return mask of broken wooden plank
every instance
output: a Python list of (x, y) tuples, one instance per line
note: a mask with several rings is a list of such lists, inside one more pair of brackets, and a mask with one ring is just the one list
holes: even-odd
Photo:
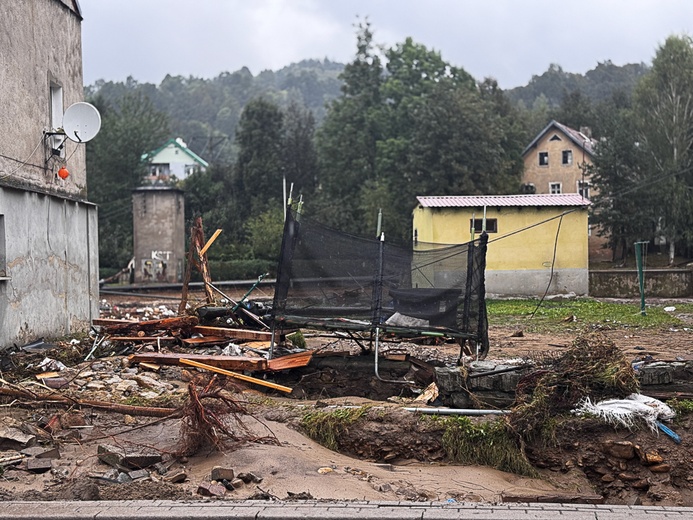
[(186, 346), (191, 346), (212, 345), (220, 343), (229, 343), (229, 338), (218, 336), (204, 336), (206, 337), (187, 338), (181, 339), (182, 343)]
[(310, 361), (312, 359), (313, 351), (306, 351), (268, 360), (268, 369), (272, 371), (277, 371), (306, 366)]
[(219, 336), (227, 338), (236, 339), (269, 341), (273, 338), (271, 332), (246, 329), (228, 328), (223, 327), (201, 326), (199, 325), (192, 328), (192, 332), (208, 336)]
[(131, 355), (128, 357), (130, 363), (137, 363), (146, 362), (164, 365), (179, 365), (181, 357), (199, 362), (218, 367), (233, 370), (246, 371), (266, 371), (268, 366), (266, 359), (258, 357), (230, 356), (216, 355), (191, 354), (140, 353)]
[(177, 341), (178, 338), (171, 336), (108, 336), (108, 339), (112, 341), (135, 342), (154, 342)]
[[(188, 329), (197, 325), (199, 322), (198, 318), (194, 316), (181, 316), (177, 317), (167, 318), (157, 320), (137, 321), (116, 320), (120, 323), (104, 323), (106, 320), (100, 319), (93, 320), (95, 325), (99, 325), (104, 328), (106, 332), (113, 334), (114, 333), (130, 331), (136, 330), (141, 331), (166, 330), (177, 329)], [(117, 321), (115, 320), (108, 320), (109, 321)]]
[(277, 384), (267, 381), (226, 370), (209, 365), (184, 358), (180, 358), (180, 362), (184, 364), (200, 368), (231, 377), (248, 382), (267, 387), (287, 393), (292, 393), (292, 388)]

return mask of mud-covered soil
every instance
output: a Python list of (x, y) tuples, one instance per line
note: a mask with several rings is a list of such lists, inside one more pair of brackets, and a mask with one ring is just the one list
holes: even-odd
[[(33, 500), (92, 499), (114, 500), (144, 498), (175, 499), (209, 499), (197, 493), (201, 484), (208, 484), (213, 466), (232, 467), (236, 473), (251, 472), (263, 478), (261, 482), (249, 483), (225, 494), (224, 499), (309, 497), (328, 500), (458, 500), (499, 501), (504, 493), (529, 496), (543, 494), (603, 494), (607, 503), (628, 504), (693, 505), (693, 494), (689, 475), (693, 475), (691, 419), (685, 417), (672, 425), (682, 437), (681, 444), (646, 429), (630, 432), (578, 419), (564, 423), (557, 431), (557, 446), (527, 446), (528, 459), (540, 470), (541, 479), (521, 477), (488, 468), (457, 466), (447, 462), (439, 430), (409, 412), (401, 411), (390, 397), (409, 398), (398, 385), (368, 388), (354, 382), (354, 397), (332, 398), (330, 387), (344, 380), (344, 370), (321, 371), (315, 384), (324, 386), (324, 395), (289, 398), (246, 387), (233, 396), (248, 404), (247, 425), (261, 437), (271, 432), (277, 443), (248, 442), (222, 452), (209, 450), (186, 459), (171, 456), (180, 437), (180, 420), (137, 417), (79, 407), (73, 408), (86, 420), (78, 438), (51, 436), (40, 441), (60, 448), (60, 456), (47, 473), (31, 473), (23, 466), (6, 466), (0, 480), (0, 498)], [(527, 332), (515, 327), (491, 327), (490, 359), (526, 358), (537, 360), (559, 356), (574, 340), (578, 330), (552, 334)], [(647, 355), (663, 360), (692, 359), (690, 349), (693, 332), (686, 330), (645, 330), (616, 328), (602, 331), (620, 347), (628, 360)], [(359, 406), (365, 404), (381, 411), (350, 425), (339, 442), (342, 453), (331, 451), (303, 435), (299, 421), (307, 412), (339, 406)], [(121, 484), (106, 476), (111, 468), (96, 458), (97, 447), (104, 443), (133, 448), (154, 449), (166, 455), (168, 473), (151, 472), (146, 478)], [(459, 356), (459, 346), (449, 343), (430, 345), (383, 343), (383, 353), (405, 352), (435, 364), (454, 364)], [(2, 397), (3, 413), (35, 428), (43, 418), (66, 412), (47, 403), (39, 404)], [(344, 340), (307, 334), (308, 346), (326, 351), (361, 351), (358, 346)], [(612, 454), (609, 442), (632, 443), (634, 456), (620, 459)], [(184, 471), (187, 479), (181, 483), (167, 482), (167, 474)], [(644, 461), (636, 449), (659, 456)], [(85, 389), (78, 397), (88, 400), (96, 395)], [(184, 388), (185, 381), (168, 381)], [(230, 392), (240, 387), (237, 383), (227, 387)], [(164, 372), (179, 377), (181, 370)], [(357, 380), (353, 371), (346, 379)], [(350, 370), (361, 370), (355, 362)]]

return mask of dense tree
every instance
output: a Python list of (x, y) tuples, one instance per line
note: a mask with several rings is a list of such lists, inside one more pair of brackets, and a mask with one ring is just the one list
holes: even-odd
[(249, 102), (242, 113), (236, 137), (236, 142), (239, 148), (239, 154), (236, 166), (233, 200), (235, 204), (243, 207), (246, 217), (253, 217), (261, 214), (269, 207), (275, 205), (281, 208), (283, 195), (282, 181), (283, 177), (282, 151), (283, 135), (283, 113), (277, 105), (262, 98), (258, 98)]
[(693, 239), (693, 230), (690, 225), (693, 220), (693, 199), (690, 191), (693, 187), (693, 40), (687, 36), (672, 36), (659, 48), (653, 61), (651, 72), (641, 81), (635, 92), (634, 102), (637, 116), (636, 122), (641, 142), (648, 155), (648, 167), (655, 178), (650, 187), (651, 200), (657, 206), (661, 216), (661, 232), (668, 238), (670, 263), (674, 261), (676, 241), (689, 242)]
[(99, 205), (99, 238), (100, 266), (119, 270), (126, 266), (132, 254), (132, 211), (131, 204), (132, 190), (141, 185), (146, 169), (141, 159), (142, 155), (160, 146), (168, 134), (167, 117), (154, 108), (150, 100), (138, 92), (128, 92), (121, 97), (116, 107), (108, 104), (98, 96), (90, 100), (99, 108), (102, 118), (102, 128), (98, 135), (87, 145), (87, 165), (89, 198)]

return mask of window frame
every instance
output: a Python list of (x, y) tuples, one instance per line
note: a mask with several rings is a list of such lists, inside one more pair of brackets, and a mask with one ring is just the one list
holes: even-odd
[[(543, 152), (538, 152), (538, 163), (540, 167), (548, 167), (549, 165), (549, 153), (550, 152), (547, 151)], [(544, 163), (541, 159), (545, 159)]]
[[(556, 194), (561, 194), (563, 193), (562, 186), (562, 182), (549, 182), (549, 194), (555, 195)], [(556, 192), (554, 188), (558, 188)]]
[[(574, 155), (572, 150), (562, 150), (562, 165), (565, 166), (571, 166), (573, 163), (573, 157)], [(568, 158), (568, 160), (565, 159)]]
[[(486, 233), (498, 233), (498, 218), (486, 218)], [(483, 219), (469, 219), (469, 228), (472, 229), (472, 225), (474, 225), (474, 233), (478, 234), (482, 233), (483, 227)]]

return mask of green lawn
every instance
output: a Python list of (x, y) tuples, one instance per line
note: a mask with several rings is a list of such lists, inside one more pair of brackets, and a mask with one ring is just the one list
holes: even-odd
[[(538, 299), (510, 300), (486, 300), (490, 325), (504, 325), (519, 326), (529, 331), (570, 330), (587, 325), (599, 325), (615, 327), (640, 327), (644, 328), (673, 327), (684, 327), (683, 322), (676, 316), (682, 314), (693, 314), (693, 303), (669, 303), (665, 305), (646, 305), (646, 316), (641, 316), (639, 303), (621, 303), (603, 302), (592, 299), (586, 299), (544, 301), (537, 310)], [(672, 312), (663, 311), (665, 306), (673, 306), (677, 309)]]

